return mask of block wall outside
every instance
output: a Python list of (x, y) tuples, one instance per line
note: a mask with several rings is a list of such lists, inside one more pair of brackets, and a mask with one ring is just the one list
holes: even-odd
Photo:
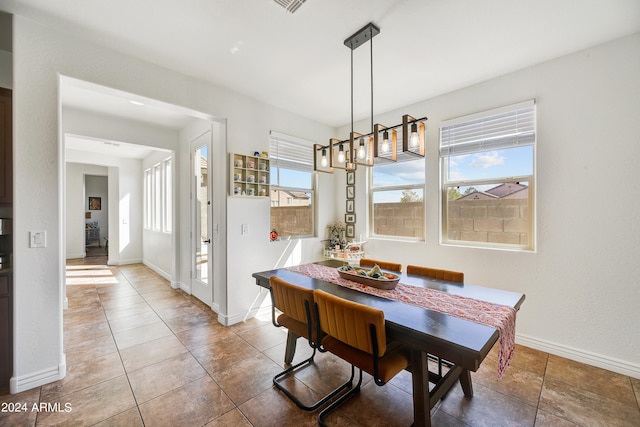
[(416, 237), (420, 238), (424, 237), (424, 202), (397, 202), (395, 203), (376, 203), (373, 208), (374, 218), (374, 234), (383, 235), (390, 235), (408, 237)]
[[(449, 239), (482, 242), (528, 245), (529, 241), (529, 214), (528, 199), (502, 199), (490, 200), (462, 200), (449, 202)], [(391, 235), (409, 237), (424, 237), (424, 206), (422, 202), (398, 202), (396, 203), (381, 203), (374, 205), (374, 233), (381, 235)]]
[(529, 213), (528, 198), (518, 199), (459, 200), (448, 202), (448, 225), (449, 239), (454, 240), (525, 245), (529, 245)]
[(286, 237), (300, 235), (313, 235), (312, 220), (312, 206), (285, 206), (283, 207), (271, 207), (271, 228), (276, 230), (280, 237)]

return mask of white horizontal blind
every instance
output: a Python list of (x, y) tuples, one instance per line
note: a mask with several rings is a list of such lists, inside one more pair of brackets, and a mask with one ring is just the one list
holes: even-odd
[(308, 172), (313, 172), (313, 142), (271, 131), (270, 150), (270, 159), (272, 167), (282, 168)]
[(536, 121), (535, 102), (532, 100), (445, 121), (440, 124), (440, 156), (450, 156), (516, 147), (535, 144)]

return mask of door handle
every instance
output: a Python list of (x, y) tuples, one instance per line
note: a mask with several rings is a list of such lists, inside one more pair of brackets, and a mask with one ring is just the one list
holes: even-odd
[(202, 243), (209, 243), (210, 244), (211, 243), (211, 239), (207, 239), (202, 241), (204, 242)]

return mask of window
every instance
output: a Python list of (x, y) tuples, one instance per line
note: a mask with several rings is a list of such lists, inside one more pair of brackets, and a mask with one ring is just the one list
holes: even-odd
[(151, 169), (146, 169), (144, 173), (144, 228), (149, 229), (151, 228), (152, 220), (152, 212), (153, 208), (152, 201), (152, 176)]
[(168, 233), (172, 232), (172, 166), (172, 158), (164, 159), (163, 166), (163, 185), (164, 189), (163, 196), (163, 231)]
[(421, 158), (376, 165), (372, 167), (370, 194), (370, 210), (373, 214), (370, 218), (370, 225), (371, 235), (375, 237), (389, 237), (421, 240), (425, 235), (424, 231), (425, 217), (424, 212), (425, 202), (424, 198), (425, 178), (425, 158)]
[(313, 170), (313, 142), (304, 140), (271, 131), (270, 151), (271, 229), (276, 231), (280, 238), (290, 238), (313, 237), (315, 228), (314, 210), (315, 202), (315, 176)]
[(172, 233), (172, 208), (173, 204), (172, 197), (172, 187), (173, 175), (172, 158), (170, 157), (148, 169), (144, 170), (144, 223), (143, 225), (145, 229), (151, 229), (168, 233)]
[(442, 172), (442, 243), (498, 248), (534, 250), (534, 174), (536, 114), (534, 100), (521, 103), (442, 122), (440, 128), (440, 153)]
[(162, 165), (158, 164), (153, 167), (154, 192), (153, 190), (153, 230), (160, 230), (161, 224), (161, 217), (162, 209), (161, 211), (162, 189), (162, 174), (161, 166)]

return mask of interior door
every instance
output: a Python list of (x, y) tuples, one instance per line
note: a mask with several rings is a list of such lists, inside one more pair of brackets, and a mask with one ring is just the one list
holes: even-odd
[(192, 167), (192, 187), (191, 192), (192, 214), (192, 270), (191, 279), (192, 295), (211, 306), (213, 299), (213, 285), (212, 281), (213, 273), (213, 259), (211, 207), (212, 200), (210, 164), (211, 142), (211, 132), (207, 132), (191, 141)]

